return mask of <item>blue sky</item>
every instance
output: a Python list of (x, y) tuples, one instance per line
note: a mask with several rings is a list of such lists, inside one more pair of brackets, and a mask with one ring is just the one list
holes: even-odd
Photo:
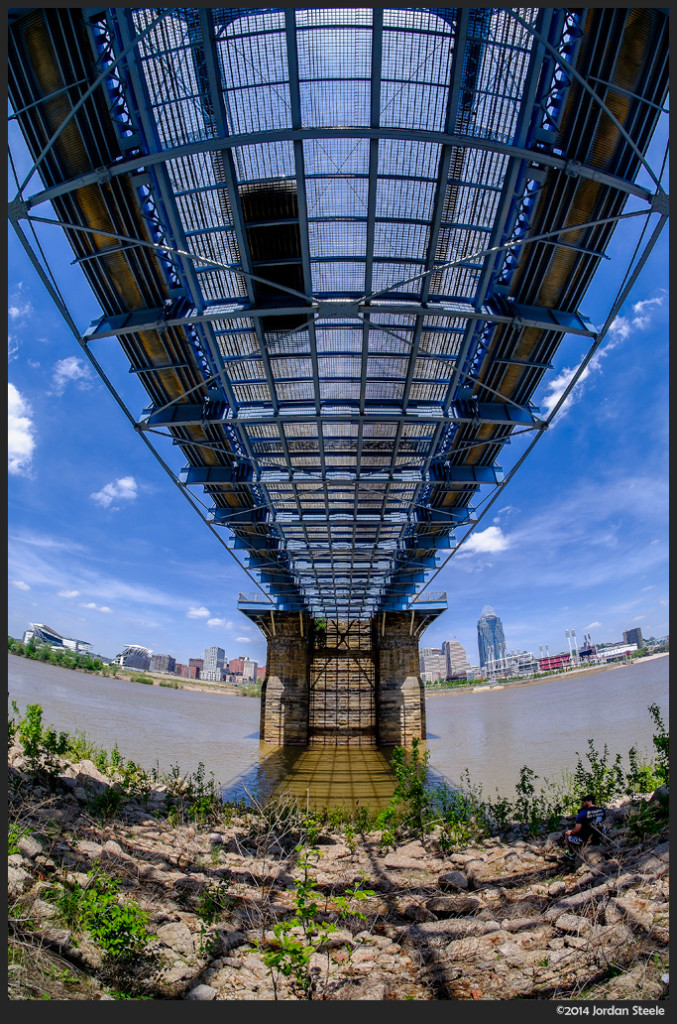
[[(139, 643), (184, 662), (218, 643), (230, 658), (245, 654), (263, 664), (266, 641), (237, 607), (237, 593), (256, 589), (177, 489), (131, 426), (69, 332), (10, 227), (8, 269), (9, 495), (8, 499), (9, 633), (20, 638), (31, 621), (46, 623), (66, 635), (90, 641), (94, 651), (112, 658), (128, 643)], [(423, 635), (422, 646), (438, 646), (444, 639), (459, 639), (473, 664), (478, 662), (476, 622), (487, 603), (502, 618), (508, 649), (567, 651), (566, 628), (599, 642), (621, 639), (623, 630), (640, 625), (645, 636), (668, 633), (668, 237), (665, 231), (620, 315), (563, 409), (466, 543), (435, 578), (429, 590), (447, 590), (449, 609)], [(57, 229), (45, 227), (39, 234), (81, 332), (100, 312)], [(604, 322), (619, 280), (619, 270), (634, 246), (638, 222), (629, 222), (617, 231), (610, 253), (580, 309), (599, 327)], [(567, 335), (534, 401), (545, 415), (586, 353), (585, 339)], [(148, 401), (112, 339), (96, 343), (95, 353), (137, 416)], [(660, 167), (666, 138), (661, 134), (650, 153), (652, 166)], [(505, 472), (523, 449), (516, 439), (501, 461)], [(31, 164), (16, 150), (20, 177)]]

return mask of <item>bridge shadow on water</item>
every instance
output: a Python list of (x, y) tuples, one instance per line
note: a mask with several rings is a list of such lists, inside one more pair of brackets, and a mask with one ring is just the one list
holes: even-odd
[[(350, 812), (359, 807), (368, 807), (370, 811), (377, 811), (386, 807), (394, 794), (396, 779), (391, 763), (393, 747), (327, 746), (313, 746), (306, 748), (274, 747), (261, 743), (259, 761), (221, 788), (223, 799), (227, 801), (243, 800), (247, 803), (262, 803), (278, 797), (294, 799), (301, 808), (311, 810), (342, 808)], [(433, 786), (448, 782), (441, 775), (429, 769), (429, 781)]]

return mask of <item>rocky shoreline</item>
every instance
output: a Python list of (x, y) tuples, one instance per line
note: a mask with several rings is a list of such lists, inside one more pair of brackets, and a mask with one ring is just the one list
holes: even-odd
[[(506, 838), (491, 837), (451, 851), (442, 848), (438, 831), (387, 846), (381, 833), (322, 827), (316, 835), (301, 837), (318, 894), (318, 921), (337, 925), (310, 956), (305, 968), (315, 1000), (512, 1000), (517, 999), (664, 1000), (668, 995), (669, 843), (667, 826), (639, 839), (631, 825), (639, 807), (658, 794), (619, 799), (609, 810), (607, 843), (587, 849), (575, 869), (563, 863), (558, 832), (533, 839), (517, 826)], [(113, 816), (102, 818), (92, 812), (92, 799), (108, 795), (116, 784), (90, 761), (72, 763), (58, 757), (50, 773), (36, 772), (18, 744), (9, 749), (10, 805), (21, 828), (15, 851), (8, 858), (10, 937), (42, 951), (63, 983), (51, 999), (118, 999), (99, 946), (87, 934), (63, 923), (53, 892), (86, 888), (93, 869), (119, 881), (120, 895), (144, 909), (153, 935), (133, 982), (145, 998), (168, 1000), (264, 1000), (305, 998), (293, 980), (265, 965), (264, 954), (277, 946), (275, 927), (298, 913), (298, 884), (306, 875), (293, 819), (284, 813), (233, 809), (216, 824), (189, 821), (184, 807), (158, 785), (139, 800), (124, 799)], [(26, 998), (26, 964), (10, 958), (10, 998)], [(356, 885), (370, 895), (351, 896)], [(41, 969), (32, 963), (33, 986)], [(304, 937), (298, 927), (287, 934)]]

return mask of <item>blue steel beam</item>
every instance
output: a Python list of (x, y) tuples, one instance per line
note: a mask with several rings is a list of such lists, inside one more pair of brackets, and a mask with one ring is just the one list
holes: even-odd
[[(156, 412), (151, 406), (137, 424), (137, 429), (142, 430), (160, 426), (194, 426), (212, 423), (231, 422), (234, 417), (223, 403), (213, 403), (206, 407), (204, 403), (172, 404)], [(543, 424), (530, 411), (511, 403), (489, 402), (476, 402), (472, 412), (466, 412), (461, 405), (454, 406), (445, 417), (445, 421), (481, 425), (522, 425), (538, 428)], [(295, 423), (323, 421), (330, 414), (325, 412), (319, 416), (300, 405), (289, 411)], [(271, 412), (268, 416), (264, 410), (253, 416), (243, 415), (239, 417), (243, 425), (251, 425), (257, 423), (284, 422), (284, 417)], [(368, 422), (372, 417), (369, 413), (361, 414), (356, 407), (354, 411), (343, 410), (335, 417), (350, 422)], [(378, 410), (379, 419), (399, 421), (398, 413)], [(404, 422), (421, 423), (421, 416), (410, 411)]]
[[(366, 321), (359, 325), (368, 331), (367, 315), (383, 313), (395, 313), (422, 318), (458, 316), (473, 322), (489, 322), (519, 329), (530, 327), (562, 334), (567, 333), (593, 337), (596, 333), (589, 319), (578, 313), (523, 304), (504, 299), (500, 305), (486, 306), (477, 309), (431, 302), (425, 306), (397, 301), (355, 305), (351, 310), (358, 319), (364, 316)], [(183, 315), (173, 315), (170, 309), (137, 310), (132, 313), (101, 317), (92, 323), (85, 334), (85, 340), (92, 341), (124, 336), (146, 330), (162, 330), (171, 327), (189, 327), (223, 321), (233, 321), (236, 326), (239, 319), (257, 319), (267, 316), (297, 316), (308, 311), (307, 307), (279, 307), (263, 308), (242, 306), (234, 309), (207, 309), (200, 313), (187, 313)], [(317, 309), (317, 316), (337, 315), (327, 306), (324, 310), (320, 304)], [(374, 330), (381, 329), (376, 323)]]
[(46, 188), (23, 199), (27, 211), (43, 203), (52, 201), (86, 186), (99, 184), (157, 164), (199, 154), (257, 144), (332, 139), (389, 139), (431, 143), (464, 149), (475, 149), (539, 164), (605, 186), (625, 195), (633, 195), (650, 205), (654, 194), (651, 189), (578, 161), (490, 138), (417, 129), (354, 126), (349, 128), (342, 127), (287, 129), (275, 129), (230, 136), (226, 139), (207, 139), (154, 151), (137, 158), (122, 161), (112, 166), (84, 173), (50, 188)]

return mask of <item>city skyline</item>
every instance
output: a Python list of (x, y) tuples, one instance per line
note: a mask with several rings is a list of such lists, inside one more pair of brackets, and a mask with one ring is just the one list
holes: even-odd
[[(106, 389), (55, 308), (14, 233), (10, 231), (8, 259), (8, 335), (9, 491), (8, 500), (9, 600), (8, 633), (20, 638), (31, 621), (46, 622), (65, 635), (87, 638), (95, 652), (112, 658), (130, 640), (182, 662), (215, 644), (264, 664), (266, 640), (237, 608), (238, 593), (256, 589), (252, 581), (171, 482)], [(551, 426), (456, 555), (427, 582), (429, 591), (447, 591), (449, 608), (421, 637), (421, 646), (438, 647), (448, 638), (458, 639), (475, 665), (477, 619), (484, 604), (500, 610), (508, 648), (537, 652), (541, 643), (553, 652), (567, 650), (565, 629), (591, 634), (593, 642), (620, 640), (624, 631), (641, 625), (644, 636), (668, 634), (668, 236), (664, 232), (604, 341)], [(59, 230), (45, 226), (39, 237), (52, 265), (61, 270), (59, 284), (81, 333), (100, 313)], [(580, 309), (600, 327), (617, 286), (615, 258), (633, 250), (638, 233), (631, 220), (621, 225)], [(554, 407), (587, 351), (587, 339), (567, 334), (534, 399), (543, 416)], [(94, 352), (131, 410), (140, 414), (148, 399), (116, 342), (104, 340)], [(17, 175), (22, 180), (32, 165), (15, 141), (16, 122), (9, 123)], [(668, 127), (660, 129), (648, 155), (652, 166), (661, 168)], [(518, 438), (505, 456), (519, 457)]]

